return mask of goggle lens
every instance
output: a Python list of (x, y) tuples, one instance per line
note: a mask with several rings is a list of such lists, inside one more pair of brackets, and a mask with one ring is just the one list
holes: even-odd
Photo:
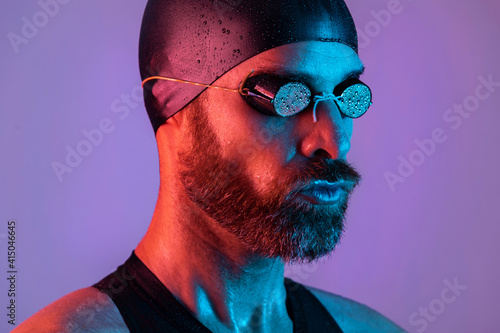
[(371, 91), (368, 86), (360, 82), (353, 84), (349, 86), (344, 90), (336, 101), (339, 108), (342, 113), (346, 116), (352, 118), (358, 118), (365, 114), (368, 109), (372, 103), (372, 96)]
[(285, 117), (294, 115), (303, 110), (310, 104), (311, 98), (311, 92), (309, 88), (304, 84), (300, 82), (290, 82), (280, 87), (280, 88), (272, 100), (276, 113), (281, 116)]

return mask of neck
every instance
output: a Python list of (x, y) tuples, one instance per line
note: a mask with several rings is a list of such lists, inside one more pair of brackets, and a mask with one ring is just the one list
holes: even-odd
[(186, 308), (202, 323), (214, 332), (238, 332), (247, 327), (259, 332), (278, 330), (283, 332), (292, 331), (292, 325), (286, 310), (286, 292), (283, 279), (284, 265), (281, 260), (265, 258), (249, 252), (234, 235), (224, 229), (186, 198), (180, 198), (161, 190), (149, 230), (135, 250), (136, 254), (144, 263)]

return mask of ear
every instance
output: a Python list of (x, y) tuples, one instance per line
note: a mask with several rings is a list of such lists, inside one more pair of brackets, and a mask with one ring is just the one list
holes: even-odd
[(160, 183), (164, 183), (164, 179), (167, 179), (171, 173), (175, 172), (178, 166), (178, 153), (182, 146), (184, 141), (186, 128), (182, 125), (186, 123), (185, 118), (185, 112), (178, 112), (159, 127), (156, 133), (156, 138), (158, 150), (160, 178)]
[(186, 126), (186, 113), (181, 110), (168, 119), (167, 118), (166, 122), (159, 127), (156, 133), (156, 138), (159, 150), (159, 151), (165, 148), (172, 152), (176, 151), (180, 143), (184, 141)]

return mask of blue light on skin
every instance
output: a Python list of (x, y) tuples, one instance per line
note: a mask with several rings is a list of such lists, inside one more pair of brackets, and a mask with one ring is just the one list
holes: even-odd
[[(184, 132), (185, 115), (180, 111), (159, 128), (156, 136), (159, 148), (161, 183), (159, 198), (150, 228), (136, 249), (136, 254), (177, 298), (195, 315), (197, 319), (214, 332), (242, 331), (257, 312), (262, 313), (256, 324), (263, 332), (292, 332), (292, 322), (288, 316), (285, 304), (286, 292), (283, 282), (284, 264), (279, 258), (262, 258), (251, 253), (228, 231), (202, 220), (196, 221), (196, 228), (187, 229), (182, 223), (175, 223), (177, 216), (190, 208), (186, 205), (175, 204), (187, 200), (174, 184), (179, 170), (175, 157), (179, 147), (185, 148), (188, 143), (189, 133)], [(264, 141), (255, 134), (270, 126), (272, 117), (259, 113), (242, 100), (239, 94), (208, 88), (204, 93), (208, 101), (208, 120), (215, 131), (224, 157), (236, 161), (256, 191), (267, 195), (285, 171), (298, 167), (317, 155), (332, 159), (345, 159), (350, 147), (353, 128), (353, 119), (342, 117), (334, 101), (325, 101), (318, 104), (316, 114), (318, 122), (313, 122), (312, 105), (297, 115), (279, 120), (278, 129)], [(363, 66), (357, 54), (346, 45), (332, 42), (301, 42), (281, 46), (256, 55), (229, 71), (213, 84), (236, 89), (242, 80), (251, 71), (281, 74), (290, 73), (311, 78), (303, 81), (311, 88), (313, 95), (334, 91), (334, 87), (351, 75), (362, 71)], [(331, 194), (326, 199), (332, 201), (337, 194)]]

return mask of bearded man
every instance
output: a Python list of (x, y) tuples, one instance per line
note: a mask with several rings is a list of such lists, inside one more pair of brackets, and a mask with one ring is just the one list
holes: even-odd
[(146, 107), (156, 135), (160, 165), (160, 186), (158, 200), (149, 229), (128, 260), (113, 273), (92, 286), (75, 291), (48, 306), (19, 326), (16, 332), (71, 332), (75, 331), (160, 332), (402, 332), (401, 328), (375, 311), (357, 302), (297, 283), (284, 277), (284, 264), (312, 262), (331, 253), (341, 237), (349, 196), (360, 180), (360, 174), (345, 160), (350, 147), (354, 119), (364, 115), (371, 103), (371, 91), (360, 79), (364, 67), (357, 53), (357, 35), (352, 18), (343, 0), (283, 1), (241, 1), (231, 3), (209, 0), (149, 0), (145, 11), (141, 33), (139, 56)]

